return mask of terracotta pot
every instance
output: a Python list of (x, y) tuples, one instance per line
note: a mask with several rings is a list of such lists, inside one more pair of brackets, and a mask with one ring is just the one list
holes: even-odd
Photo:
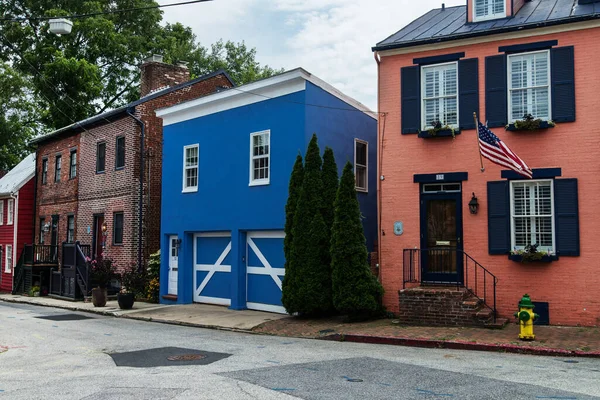
[(135, 299), (135, 295), (132, 293), (118, 293), (117, 298), (120, 309), (131, 309), (133, 306)]
[(106, 288), (101, 288), (97, 287), (92, 289), (92, 302), (95, 307), (103, 307), (106, 305), (107, 299), (107, 293)]

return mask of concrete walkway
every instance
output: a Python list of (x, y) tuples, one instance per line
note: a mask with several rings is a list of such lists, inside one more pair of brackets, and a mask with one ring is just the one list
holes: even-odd
[(5, 294), (1, 294), (0, 301), (60, 308), (75, 311), (88, 312), (119, 317), (181, 325), (219, 329), (249, 331), (266, 322), (287, 317), (282, 315), (250, 310), (233, 311), (225, 307), (201, 304), (179, 305), (163, 305), (136, 301), (132, 310), (120, 310), (116, 300), (108, 301), (105, 307), (94, 307), (93, 303), (79, 302), (74, 302), (46, 297), (33, 297)]

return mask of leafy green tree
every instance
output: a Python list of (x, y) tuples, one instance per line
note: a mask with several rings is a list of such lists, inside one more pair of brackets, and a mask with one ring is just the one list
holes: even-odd
[(0, 169), (8, 171), (24, 158), (30, 150), (27, 143), (33, 136), (35, 131), (38, 127), (36, 110), (31, 102), (32, 96), (31, 84), (23, 76), (6, 64), (0, 62)]
[(297, 292), (297, 284), (299, 271), (290, 266), (291, 253), (293, 238), (293, 225), (296, 209), (302, 186), (304, 171), (302, 156), (298, 154), (291, 174), (288, 193), (288, 199), (285, 208), (286, 215), (284, 244), (285, 266), (285, 274), (282, 287), (282, 302), (285, 308), (293, 308), (293, 300)]
[(321, 168), (322, 161), (316, 135), (313, 135), (306, 153), (302, 188), (298, 201), (293, 223), (293, 235), (290, 262), (290, 268), (294, 273), (297, 284), (296, 292), (292, 291), (286, 295), (286, 310), (290, 313), (297, 313), (303, 315), (317, 315), (331, 312), (333, 308), (331, 290), (331, 269), (328, 263), (329, 255), (329, 237), (322, 213), (322, 204), (323, 185)]
[[(59, 128), (88, 117), (125, 104), (139, 97), (139, 65), (150, 54), (162, 54), (167, 62), (178, 61), (189, 61), (192, 78), (223, 67), (240, 84), (279, 72), (266, 66), (262, 66), (255, 60), (256, 50), (247, 48), (245, 44), (219, 41), (212, 46), (210, 51), (199, 43), (190, 28), (177, 23), (161, 25), (162, 13), (161, 9), (146, 9), (133, 12), (114, 13), (74, 19), (72, 32), (68, 35), (58, 36), (49, 32), (47, 21), (33, 19), (15, 22), (3, 22), (0, 26), (0, 62), (7, 62), (33, 83), (35, 103), (39, 110), (44, 110), (42, 122), (47, 130)], [(5, 18), (22, 18), (30, 16), (57, 16), (103, 12), (152, 6), (158, 4), (153, 0), (96, 0), (78, 1), (56, 0), (0, 0), (0, 14)]]
[(359, 203), (356, 196), (355, 181), (352, 164), (348, 162), (344, 168), (335, 203), (335, 216), (332, 230), (331, 247), (333, 300), (336, 310), (354, 319), (373, 315), (381, 310), (381, 301), (383, 294), (383, 288), (371, 271), (368, 264), (368, 256), (361, 218)]

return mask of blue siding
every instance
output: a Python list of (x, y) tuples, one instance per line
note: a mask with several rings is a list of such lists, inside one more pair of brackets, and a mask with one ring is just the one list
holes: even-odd
[[(310, 83), (307, 83), (307, 103), (317, 105), (324, 106), (329, 108), (306, 106), (306, 138), (307, 144), (313, 133), (317, 134), (322, 152), (327, 145), (333, 149), (340, 176), (346, 161), (354, 162), (354, 139), (360, 139), (368, 142), (368, 193), (358, 192), (358, 196), (362, 213), (364, 217), (363, 223), (368, 249), (372, 251), (374, 243), (377, 239), (377, 190), (378, 186), (377, 167), (377, 122), (375, 118), (358, 111), (346, 103), (322, 89)], [(350, 108), (354, 111), (346, 111)]]
[[(354, 137), (369, 142), (369, 192), (359, 194), (370, 249), (377, 233), (376, 187), (377, 133), (376, 120), (360, 112), (306, 106), (305, 104), (318, 104), (330, 107), (351, 108), (346, 103), (307, 82), (306, 90), (280, 97), (166, 126), (164, 130), (162, 208), (161, 222), (162, 242), (161, 295), (167, 294), (168, 270), (168, 234), (178, 235), (182, 240), (179, 257), (178, 303), (192, 303), (194, 296), (194, 263), (213, 264), (227, 245), (225, 238), (210, 239), (203, 236), (194, 260), (194, 233), (231, 232), (231, 251), (222, 265), (231, 265), (231, 273), (216, 273), (202, 295), (231, 298), (231, 309), (244, 309), (247, 301), (275, 305), (281, 305), (277, 284), (270, 275), (246, 275), (246, 265), (257, 267), (264, 266), (246, 245), (246, 231), (283, 231), (289, 178), (298, 151), (303, 154), (312, 133), (317, 132), (322, 150), (326, 145), (333, 148), (340, 171), (347, 160), (354, 161)], [(270, 185), (249, 187), (250, 161), (250, 134), (270, 129)], [(196, 193), (182, 193), (183, 146), (199, 144), (199, 187)], [(284, 268), (282, 241), (253, 238), (256, 244), (273, 268)], [(207, 272), (197, 272), (198, 286)], [(208, 246), (212, 242), (219, 242), (219, 246)]]

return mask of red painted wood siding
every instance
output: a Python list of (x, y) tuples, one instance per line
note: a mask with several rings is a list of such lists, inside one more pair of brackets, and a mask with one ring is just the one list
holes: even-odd
[(0, 259), (0, 291), (10, 291), (12, 288), (12, 273), (5, 273), (6, 253), (6, 245), (13, 245), (13, 255), (14, 253), (14, 225), (7, 225), (8, 205), (8, 198), (2, 198), (0, 200), (3, 204), (2, 223), (0, 226), (0, 244), (2, 247), (2, 251)]

